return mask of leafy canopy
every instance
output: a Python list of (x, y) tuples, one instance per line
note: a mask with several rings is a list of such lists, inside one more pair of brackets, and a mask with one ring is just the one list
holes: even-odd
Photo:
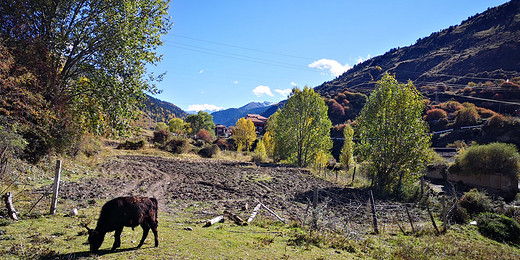
[(13, 49), (19, 66), (33, 67), (39, 83), (32, 91), (42, 94), (63, 121), (76, 123), (76, 127), (96, 133), (124, 133), (129, 126), (129, 120), (135, 116), (135, 110), (145, 92), (158, 92), (152, 82), (158, 78), (151, 75), (147, 76), (146, 64), (155, 64), (161, 60), (161, 56), (156, 53), (156, 47), (162, 44), (160, 37), (170, 29), (171, 25), (167, 17), (168, 0), (133, 0), (125, 1), (103, 0), (84, 0), (80, 1), (58, 0), (53, 1), (39, 0), (30, 1), (12, 0), (0, 2), (0, 37), (7, 47)]
[(215, 125), (213, 121), (213, 117), (212, 115), (208, 113), (203, 111), (200, 111), (196, 114), (192, 114), (187, 116), (185, 120), (186, 123), (189, 123), (190, 130), (191, 132), (190, 133), (194, 135), (198, 133), (201, 129), (204, 129), (212, 132), (215, 127)]
[(301, 167), (305, 167), (314, 163), (319, 152), (328, 152), (332, 147), (332, 142), (329, 136), (332, 124), (327, 115), (327, 107), (324, 101), (313, 89), (306, 86), (303, 90), (296, 88), (293, 89), (283, 109), (279, 110), (269, 118), (268, 125), (268, 133), (273, 135), (274, 144), (269, 148), (273, 147), (276, 159), (287, 160)]
[(370, 170), (372, 174), (372, 185), (381, 190), (400, 192), (403, 183), (410, 183), (418, 178), (429, 158), (430, 137), (426, 122), (422, 119), (423, 107), (422, 97), (412, 83), (399, 84), (393, 76), (386, 74), (378, 81), (375, 89), (356, 121), (358, 125), (357, 130), (360, 154), (370, 163)]
[(240, 118), (237, 122), (234, 129), (232, 138), (234, 139), (237, 146), (237, 151), (242, 151), (242, 149), (249, 151), (253, 142), (257, 139), (254, 123), (250, 119)]

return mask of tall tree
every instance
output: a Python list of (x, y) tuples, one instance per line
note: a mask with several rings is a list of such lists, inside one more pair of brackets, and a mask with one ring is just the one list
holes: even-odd
[(180, 118), (173, 118), (168, 122), (169, 126), (169, 131), (173, 133), (180, 134), (178, 135), (182, 134), (185, 128), (185, 124), (183, 120)]
[(40, 84), (34, 91), (40, 93), (63, 121), (62, 126), (66, 127), (71, 122), (79, 123), (79, 127), (97, 133), (123, 133), (129, 125), (129, 119), (134, 117), (136, 108), (145, 92), (158, 92), (152, 82), (157, 78), (147, 72), (147, 64), (155, 64), (161, 60), (161, 56), (156, 53), (156, 47), (162, 44), (160, 37), (168, 31), (171, 25), (167, 17), (168, 0), (135, 0), (125, 1), (103, 0), (82, 0), (78, 1), (60, 0), (49, 1), (45, 0), (24, 1), (20, 0), (0, 1), (0, 38), (6, 46), (14, 50), (17, 62), (21, 65), (34, 68)]
[(256, 133), (254, 123), (250, 119), (240, 118), (237, 122), (234, 129), (232, 137), (235, 141), (238, 151), (242, 151), (242, 149), (249, 151), (253, 143), (256, 139)]
[(354, 165), (354, 156), (353, 158), (354, 150), (354, 144), (353, 139), (354, 135), (354, 131), (350, 124), (346, 124), (346, 126), (344, 129), (344, 137), (345, 141), (341, 151), (340, 157), (340, 161), (344, 168), (348, 170), (349, 169)]
[(200, 111), (196, 114), (192, 114), (187, 116), (185, 120), (186, 123), (189, 123), (189, 126), (191, 130), (191, 134), (197, 134), (201, 129), (205, 129), (212, 132), (214, 130), (215, 126), (212, 115), (208, 113), (203, 111)]
[(361, 155), (369, 162), (372, 175), (372, 185), (383, 191), (392, 191), (399, 192), (403, 183), (416, 180), (424, 168), (429, 156), (430, 137), (427, 125), (422, 116), (424, 106), (421, 95), (411, 82), (404, 84), (399, 84), (393, 76), (386, 74), (378, 81), (375, 89), (356, 121), (358, 126), (357, 131)]
[(332, 124), (327, 115), (327, 107), (324, 101), (313, 89), (306, 86), (303, 90), (296, 88), (293, 89), (283, 109), (279, 110), (272, 116), (268, 122), (268, 131), (273, 133), (275, 152), (277, 159), (286, 159), (300, 167), (304, 167), (309, 165), (315, 161), (318, 152), (328, 152), (332, 147), (332, 142), (329, 135)]

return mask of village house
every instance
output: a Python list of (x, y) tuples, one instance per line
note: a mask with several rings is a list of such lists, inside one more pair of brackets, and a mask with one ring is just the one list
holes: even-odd
[(222, 137), (226, 138), (229, 137), (230, 134), (226, 126), (225, 126), (221, 124), (217, 124), (215, 128), (215, 134), (217, 138)]
[(247, 116), (245, 118), (247, 121), (248, 119), (252, 121), (255, 127), (255, 130), (257, 134), (263, 133), (265, 130), (266, 125), (268, 120), (269, 119), (258, 114), (247, 114)]

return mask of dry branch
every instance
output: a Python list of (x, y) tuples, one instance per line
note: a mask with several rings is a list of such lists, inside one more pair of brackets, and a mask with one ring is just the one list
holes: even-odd
[(279, 220), (285, 224), (286, 224), (285, 220), (279, 216), (273, 211), (263, 204), (261, 204), (263, 208), (264, 207), (267, 210)]
[(8, 216), (12, 219), (16, 221), (18, 221), (17, 213), (18, 214), (14, 208), (12, 200), (12, 194), (9, 192), (7, 192), (3, 197), (8, 212)]

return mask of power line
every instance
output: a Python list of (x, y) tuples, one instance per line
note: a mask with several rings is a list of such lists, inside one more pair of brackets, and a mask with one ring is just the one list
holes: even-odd
[(269, 51), (261, 50), (258, 49), (245, 47), (234, 45), (222, 43), (206, 40), (196, 38), (192, 37), (184, 36), (177, 34), (170, 34), (172, 35), (183, 38), (202, 42), (210, 43), (218, 45), (247, 50), (253, 51), (270, 54), (287, 57), (302, 59), (307, 60), (316, 60), (313, 58), (311, 58), (293, 55), (286, 54)]
[(252, 62), (270, 65), (307, 71), (318, 72), (315, 70), (309, 69), (306, 67), (300, 65), (282, 62), (260, 58), (228, 52), (213, 49), (197, 46), (182, 43), (178, 42), (170, 41), (171, 44), (164, 44), (171, 47), (173, 47), (188, 50), (201, 53), (230, 58)]

